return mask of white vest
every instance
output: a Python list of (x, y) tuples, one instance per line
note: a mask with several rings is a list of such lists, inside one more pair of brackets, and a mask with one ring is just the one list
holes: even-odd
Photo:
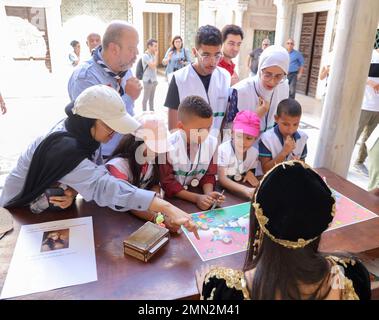
[(237, 174), (241, 175), (252, 169), (256, 169), (258, 162), (258, 157), (259, 153), (257, 149), (252, 145), (247, 151), (245, 160), (239, 161), (236, 156), (233, 148), (231, 144), (233, 140), (229, 140), (221, 144), (218, 149), (218, 166), (226, 168), (226, 174), (229, 176), (233, 176)]
[[(126, 159), (119, 157), (112, 159), (105, 164), (108, 165), (112, 165), (122, 173), (126, 175), (129, 183), (133, 182), (134, 177), (129, 165), (129, 161)], [(141, 172), (141, 178), (142, 180), (140, 186), (136, 186), (143, 189), (149, 184), (150, 180), (153, 176), (153, 164), (149, 163), (148, 168), (145, 175), (143, 177)]]
[[(282, 143), (277, 135), (274, 131), (274, 128), (273, 128), (262, 134), (261, 139), (264, 145), (271, 151), (273, 160), (278, 154), (282, 151), (283, 147)], [(286, 161), (289, 160), (293, 160), (297, 157), (301, 157), (302, 153), (307, 142), (308, 137), (307, 134), (301, 131), (296, 131), (300, 134), (300, 138), (296, 140), (296, 146), (294, 150), (286, 157)]]
[(208, 95), (201, 80), (191, 64), (174, 73), (179, 95), (180, 101), (183, 101), (187, 96), (196, 95), (201, 97), (210, 104), (213, 111), (213, 124), (210, 132), (214, 137), (218, 137), (222, 122), (224, 118), (228, 102), (230, 84), (231, 80), (229, 72), (220, 67), (216, 67), (212, 74), (208, 90)]
[(193, 144), (193, 150), (189, 150), (195, 155), (192, 162), (188, 157), (187, 150), (187, 144), (184, 132), (182, 130), (178, 130), (170, 135), (169, 140), (170, 145), (174, 146), (171, 151), (168, 152), (168, 161), (173, 167), (174, 174), (176, 179), (183, 187), (186, 185), (190, 185), (191, 181), (196, 178), (199, 182), (207, 171), (213, 156), (217, 148), (217, 139), (209, 134), (207, 138), (201, 145)]
[[(237, 90), (238, 94), (238, 102), (237, 107), (239, 111), (248, 110), (255, 111), (259, 103), (258, 97), (256, 91), (254, 87), (254, 82), (253, 77), (249, 77), (237, 83), (237, 84), (232, 87)], [(275, 123), (274, 115), (276, 114), (278, 104), (283, 100), (289, 98), (289, 89), (288, 82), (286, 81), (279, 84), (274, 88), (269, 111), (265, 116), (261, 118), (261, 133), (266, 131), (273, 127)], [(266, 118), (267, 120), (267, 128), (266, 125)]]
[[(362, 103), (362, 110), (377, 112), (379, 112), (379, 96), (372, 87), (367, 84), (366, 83), (364, 95)], [(371, 59), (371, 63), (379, 63), (379, 53), (375, 50), (373, 50)], [(379, 78), (377, 77), (368, 77), (367, 81), (368, 80), (371, 80), (376, 83), (379, 83)]]

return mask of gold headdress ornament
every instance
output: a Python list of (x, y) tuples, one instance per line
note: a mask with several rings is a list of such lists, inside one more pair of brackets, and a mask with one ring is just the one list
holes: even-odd
[[(283, 239), (279, 239), (270, 233), (266, 226), (269, 220), (269, 218), (265, 216), (262, 208), (260, 204), (258, 203), (256, 198), (263, 181), (264, 181), (269, 174), (279, 166), (282, 166), (284, 170), (288, 166), (293, 166), (297, 163), (302, 165), (305, 169), (309, 169), (316, 173), (310, 166), (301, 161), (295, 160), (284, 162), (276, 165), (264, 175), (258, 188), (255, 193), (252, 205), (255, 211), (255, 215), (259, 224), (261, 231), (269, 237), (273, 241), (287, 248), (294, 249), (303, 248), (310, 243), (318, 238), (319, 236), (309, 239), (304, 239), (300, 238), (296, 241), (291, 241)], [(332, 205), (331, 216), (334, 217), (336, 208), (335, 203), (335, 198), (331, 190), (331, 196), (334, 200), (334, 204)], [(255, 241), (260, 242), (258, 239)], [(261, 236), (258, 238), (262, 238), (262, 234)]]

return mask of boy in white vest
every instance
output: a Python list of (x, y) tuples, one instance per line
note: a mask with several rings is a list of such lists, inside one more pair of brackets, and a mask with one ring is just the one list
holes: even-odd
[(169, 108), (168, 113), (168, 122), (170, 131), (177, 127), (178, 119), (178, 107), (181, 101), (191, 95), (196, 95), (202, 97), (211, 107), (213, 114), (213, 120), (211, 134), (216, 137), (218, 137), (225, 114), (227, 106), (231, 79), (229, 72), (222, 68), (217, 66), (222, 57), (222, 36), (220, 30), (213, 26), (207, 25), (199, 28), (195, 41), (195, 48), (192, 49), (192, 54), (198, 59), (194, 64), (190, 64), (174, 73), (170, 83), (166, 98), (164, 105)]
[(288, 98), (279, 103), (275, 117), (275, 121), (277, 125), (262, 134), (259, 146), (259, 158), (261, 162), (263, 171), (265, 173), (279, 163), (290, 160), (300, 160), (305, 161), (307, 154), (307, 144), (306, 144), (308, 137), (304, 132), (298, 130), (302, 112), (301, 106), (295, 99)]
[[(212, 110), (207, 102), (202, 98), (198, 96), (189, 96), (180, 103), (178, 111), (178, 122), (177, 129), (169, 138), (169, 142), (174, 148), (167, 153), (167, 163), (159, 165), (160, 177), (160, 183), (167, 197), (175, 197), (195, 203), (202, 210), (208, 210), (216, 201), (219, 205), (226, 198), (218, 192), (214, 191), (216, 181), (215, 176), (217, 173), (217, 165), (213, 158), (216, 154), (218, 140), (209, 134), (212, 124), (213, 119)], [(189, 187), (200, 187), (204, 193), (200, 194), (189, 191)]]
[[(257, 166), (259, 153), (257, 148), (253, 146), (260, 133), (260, 118), (256, 113), (249, 110), (239, 111), (233, 121), (232, 134), (232, 139), (221, 144), (218, 149), (218, 176), (220, 185), (232, 192), (242, 195), (247, 198), (251, 199), (255, 189), (251, 187), (258, 186), (258, 181), (255, 175), (255, 170)], [(240, 182), (247, 182), (250, 186), (240, 184)]]

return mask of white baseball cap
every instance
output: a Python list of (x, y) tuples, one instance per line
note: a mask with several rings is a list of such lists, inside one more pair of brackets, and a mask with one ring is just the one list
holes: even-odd
[(156, 153), (165, 153), (172, 150), (172, 146), (168, 143), (167, 139), (169, 135), (167, 127), (163, 119), (154, 113), (145, 113), (135, 118), (141, 123), (141, 127), (136, 130), (133, 134), (137, 137), (143, 140), (149, 149)]
[(91, 86), (83, 91), (77, 98), (74, 103), (72, 113), (88, 118), (101, 120), (108, 126), (115, 131), (122, 134), (127, 134), (133, 132), (140, 127), (140, 123), (132, 117), (126, 112), (124, 103), (118, 92), (110, 86), (100, 85)]

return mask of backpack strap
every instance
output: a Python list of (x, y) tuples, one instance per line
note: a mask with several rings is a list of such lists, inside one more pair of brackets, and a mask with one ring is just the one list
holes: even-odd
[(185, 62), (189, 61), (187, 57), (186, 51), (185, 48), (182, 48), (183, 52), (184, 60)]
[[(146, 64), (146, 66), (143, 70), (142, 75), (143, 75), (148, 67), (148, 64)], [(142, 65), (143, 63), (143, 57), (141, 58), (142, 60)]]
[(148, 65), (146, 65), (146, 66), (143, 70), (143, 74), (145, 72), (148, 67)]

